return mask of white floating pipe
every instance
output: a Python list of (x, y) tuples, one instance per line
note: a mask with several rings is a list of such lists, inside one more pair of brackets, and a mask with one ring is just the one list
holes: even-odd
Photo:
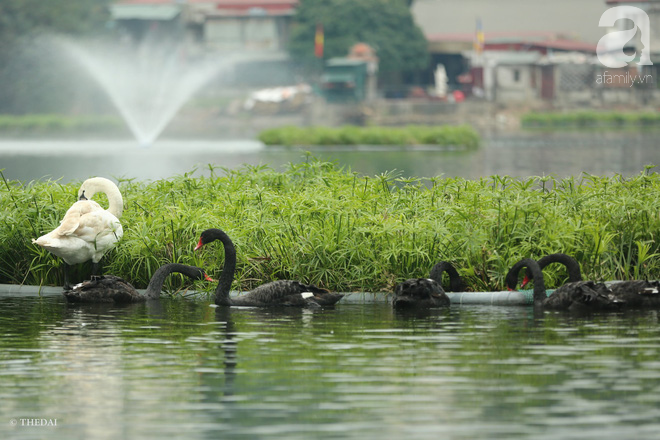
[[(460, 305), (464, 304), (475, 305), (533, 305), (533, 290), (524, 290), (522, 291), (505, 291), (483, 292), (447, 292), (447, 295), (450, 299), (452, 305)], [(547, 290), (545, 294), (549, 295), (554, 290)]]
[[(533, 305), (533, 290), (523, 290), (521, 291), (470, 292), (447, 292), (452, 305), (501, 305), (505, 306), (526, 305)], [(0, 284), (0, 296), (58, 296), (62, 294), (62, 287)], [(379, 303), (391, 301), (391, 295), (387, 295), (382, 293), (356, 292), (350, 292), (340, 301), (344, 303)], [(554, 290), (546, 290), (548, 296)], [(238, 295), (238, 292), (232, 292), (232, 296)], [(193, 290), (186, 293), (196, 293)]]

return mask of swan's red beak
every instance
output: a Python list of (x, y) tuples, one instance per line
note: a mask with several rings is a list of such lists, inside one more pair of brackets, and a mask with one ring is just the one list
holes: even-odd
[(197, 245), (194, 249), (194, 251), (196, 251), (200, 249), (203, 246), (204, 242), (203, 244), (201, 237)]
[(507, 290), (510, 291), (515, 291), (515, 289), (511, 289), (513, 288), (507, 286)]
[(521, 284), (521, 288), (524, 288), (530, 281), (526, 274), (523, 279)]
[(216, 280), (212, 279), (210, 276), (205, 273), (204, 275), (204, 279), (207, 281), (212, 282), (216, 282)]

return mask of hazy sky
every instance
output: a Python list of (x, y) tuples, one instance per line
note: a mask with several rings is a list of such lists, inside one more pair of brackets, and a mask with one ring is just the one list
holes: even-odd
[(607, 8), (604, 0), (415, 0), (413, 11), (416, 20), (426, 34), (441, 33), (474, 33), (477, 16), (481, 18), (483, 28), (486, 34), (490, 31), (548, 31), (565, 33), (581, 40), (596, 43), (605, 33), (604, 28), (599, 28), (598, 23), (601, 15)]

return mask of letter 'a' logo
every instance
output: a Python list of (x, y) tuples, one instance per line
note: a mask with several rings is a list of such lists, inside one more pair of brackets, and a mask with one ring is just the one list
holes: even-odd
[(634, 25), (632, 29), (611, 32), (602, 37), (598, 42), (597, 47), (597, 55), (600, 62), (607, 67), (612, 68), (619, 68), (624, 67), (635, 58), (636, 54), (626, 55), (623, 51), (626, 44), (633, 39), (639, 30), (641, 37), (642, 48), (638, 65), (652, 65), (650, 58), (650, 21), (646, 12), (639, 8), (632, 6), (618, 6), (606, 10), (602, 15), (599, 22), (599, 27), (612, 27), (618, 19), (628, 19), (632, 21)]

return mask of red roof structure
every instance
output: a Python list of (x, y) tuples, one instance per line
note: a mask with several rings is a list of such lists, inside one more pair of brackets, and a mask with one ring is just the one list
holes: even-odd
[(660, 0), (606, 0), (606, 4), (617, 4), (636, 3), (660, 3)]
[(293, 15), (300, 0), (216, 0), (211, 3), (215, 3), (215, 14), (222, 15), (238, 16), (257, 15), (281, 16), (284, 15)]
[(268, 11), (294, 10), (297, 6), (300, 0), (217, 0), (211, 1), (207, 0), (206, 2), (215, 3), (217, 9), (248, 10), (254, 8), (261, 8)]
[(557, 51), (568, 52), (596, 53), (596, 44), (564, 39), (557, 39), (546, 41), (527, 41), (523, 40), (516, 42), (499, 43), (495, 42), (489, 43), (488, 40), (485, 44), (485, 50), (501, 50), (524, 51), (533, 51), (540, 52), (544, 54), (551, 50)]
[(179, 5), (188, 3), (189, 4), (215, 4), (240, 7), (248, 7), (246, 8), (257, 6), (284, 4), (297, 6), (301, 0), (187, 0), (183, 1), (179, 0), (118, 0), (113, 3), (120, 4), (175, 4)]
[[(596, 44), (570, 39), (553, 32), (530, 31), (528, 32), (491, 32), (485, 33), (485, 39), (484, 50), (534, 51), (546, 54), (549, 50), (571, 52), (596, 53)], [(461, 47), (465, 50), (471, 50), (475, 37), (474, 32), (468, 33), (446, 33), (426, 35), (431, 47), (447, 46), (456, 48)]]
[(294, 15), (300, 0), (116, 0), (111, 6), (115, 19), (170, 20), (186, 9), (190, 12), (193, 21), (203, 20), (203, 17), (213, 17), (217, 18), (232, 17), (290, 17)]
[(294, 10), (298, 5), (300, 0), (186, 0), (184, 3), (179, 0), (117, 0), (114, 4), (153, 5), (172, 5), (193, 4), (204, 4), (215, 5), (216, 10), (217, 9), (248, 10), (254, 8), (260, 8), (269, 11)]

